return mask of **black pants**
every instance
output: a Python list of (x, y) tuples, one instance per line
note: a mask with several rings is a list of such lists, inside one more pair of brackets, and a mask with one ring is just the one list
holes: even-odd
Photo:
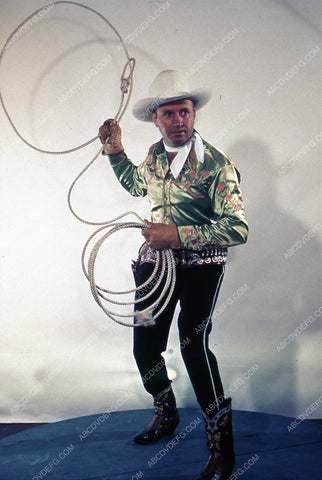
[[(145, 389), (154, 396), (158, 394), (169, 385), (170, 381), (162, 353), (166, 350), (169, 332), (175, 309), (179, 300), (180, 308), (178, 323), (181, 353), (198, 402), (203, 410), (217, 404), (217, 399), (223, 396), (223, 389), (216, 358), (209, 348), (208, 341), (212, 326), (211, 318), (224, 274), (224, 265), (205, 265), (196, 267), (184, 268), (177, 266), (175, 290), (169, 304), (162, 314), (156, 319), (155, 325), (151, 326), (134, 328), (134, 355)], [(154, 265), (145, 262), (139, 268), (137, 278), (137, 286), (143, 284), (151, 275)], [(158, 296), (158, 291), (148, 299), (137, 305), (137, 310), (145, 308)]]

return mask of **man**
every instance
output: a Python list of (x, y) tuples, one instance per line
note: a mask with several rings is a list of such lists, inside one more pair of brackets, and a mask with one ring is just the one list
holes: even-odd
[[(244, 243), (247, 239), (248, 229), (242, 197), (239, 187), (240, 176), (236, 167), (226, 156), (200, 137), (194, 128), (196, 113), (210, 98), (209, 92), (201, 89), (190, 91), (185, 77), (175, 70), (167, 70), (160, 73), (153, 82), (150, 89), (151, 96), (136, 103), (133, 109), (134, 116), (143, 121), (152, 121), (162, 134), (162, 140), (151, 146), (144, 162), (137, 167), (129, 160), (122, 145), (120, 128), (114, 120), (108, 120), (100, 127), (99, 134), (116, 176), (125, 189), (135, 196), (148, 196), (151, 208), (151, 221), (145, 220), (147, 227), (141, 231), (146, 241), (140, 250), (136, 280), (138, 287), (149, 279), (154, 268), (157, 249), (172, 248), (176, 262), (176, 285), (169, 304), (152, 326), (134, 328), (134, 354), (145, 388), (154, 398), (155, 413), (147, 427), (134, 438), (137, 443), (144, 444), (156, 441), (160, 436), (172, 434), (179, 422), (175, 398), (162, 353), (166, 350), (169, 331), (175, 308), (178, 302), (181, 308), (178, 320), (181, 353), (205, 420), (209, 457), (199, 479), (228, 480), (235, 464), (231, 416), (231, 398), (224, 399), (224, 392), (215, 356), (208, 347), (208, 340), (211, 329), (211, 319), (223, 277), (228, 247)], [(158, 292), (135, 308), (142, 309), (152, 303), (157, 296)]]

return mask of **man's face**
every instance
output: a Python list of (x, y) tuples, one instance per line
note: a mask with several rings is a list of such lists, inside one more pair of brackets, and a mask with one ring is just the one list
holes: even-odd
[(152, 112), (152, 119), (154, 123), (159, 129), (162, 135), (164, 141), (168, 146), (177, 147), (187, 142), (192, 136), (196, 114), (196, 110), (193, 105), (192, 101), (188, 99), (184, 99), (159, 106), (154, 114)]

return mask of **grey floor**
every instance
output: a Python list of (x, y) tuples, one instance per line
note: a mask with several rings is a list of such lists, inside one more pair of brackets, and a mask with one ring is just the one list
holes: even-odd
[[(199, 409), (180, 409), (181, 421), (175, 433), (153, 445), (141, 446), (134, 443), (131, 438), (151, 418), (151, 410), (141, 410), (118, 412), (107, 415), (99, 414), (38, 426), (9, 436), (0, 440), (0, 480), (84, 480), (158, 480), (177, 479), (192, 480), (197, 478), (207, 456), (207, 452), (203, 422)], [(314, 422), (304, 421), (291, 429), (292, 419), (286, 417), (241, 411), (234, 411), (233, 418), (237, 464), (231, 479), (254, 480), (322, 480), (322, 425)]]

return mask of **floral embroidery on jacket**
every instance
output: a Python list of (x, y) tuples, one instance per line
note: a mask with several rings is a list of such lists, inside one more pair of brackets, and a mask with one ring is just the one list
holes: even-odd
[(144, 162), (137, 166), (130, 161), (124, 152), (110, 156), (110, 162), (118, 179), (125, 189), (135, 196), (148, 196), (151, 209), (151, 221), (159, 223), (177, 223), (181, 245), (183, 249), (202, 250), (206, 248), (227, 247), (243, 243), (247, 241), (248, 228), (241, 191), (239, 187), (240, 175), (236, 166), (222, 153), (203, 140), (205, 153), (203, 164), (197, 160), (195, 153), (192, 149), (177, 179), (173, 179), (162, 140), (151, 146)]

